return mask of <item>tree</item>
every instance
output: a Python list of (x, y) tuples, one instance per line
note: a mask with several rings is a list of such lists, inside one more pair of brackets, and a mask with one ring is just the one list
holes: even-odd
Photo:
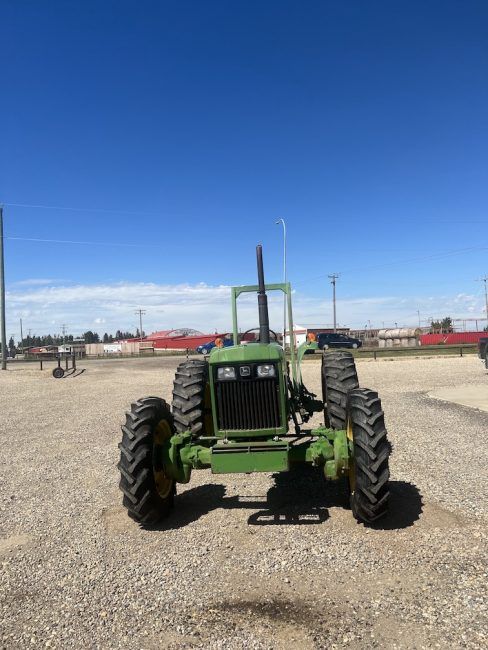
[(453, 333), (452, 317), (448, 316), (441, 319), (443, 320), (432, 321), (431, 326), (431, 333)]
[(444, 333), (449, 333), (453, 332), (453, 329), (452, 318), (449, 316), (443, 319), (441, 323), (441, 326)]
[(13, 358), (16, 356), (16, 352), (15, 343), (13, 338), (12, 336), (9, 340), (8, 345), (8, 352), (9, 356)]
[(100, 339), (99, 334), (90, 330), (85, 332), (82, 336), (84, 339), (85, 343), (89, 344), (94, 343), (100, 343)]
[(117, 330), (115, 334), (115, 340), (123, 340), (136, 338), (134, 334), (134, 333), (127, 331), (126, 332), (119, 330)]

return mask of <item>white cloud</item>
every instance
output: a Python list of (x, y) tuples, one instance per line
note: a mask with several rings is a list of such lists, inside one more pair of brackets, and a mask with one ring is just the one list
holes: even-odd
[[(230, 288), (224, 285), (211, 286), (204, 283), (171, 285), (148, 283), (117, 282), (112, 284), (49, 286), (40, 281), (36, 287), (35, 281), (24, 289), (16, 288), (7, 292), (7, 330), (12, 333), (18, 329), (19, 317), (24, 319), (24, 328), (39, 334), (55, 333), (64, 322), (74, 335), (89, 329), (101, 332), (119, 329), (135, 330), (138, 325), (138, 318), (134, 312), (139, 306), (147, 312), (142, 323), (146, 331), (183, 327), (189, 327), (204, 331), (228, 331), (231, 327)], [(484, 305), (481, 297), (465, 294), (449, 296), (433, 296), (424, 298), (399, 296), (358, 297), (337, 300), (338, 323), (363, 328), (370, 320), (373, 327), (390, 326), (397, 322), (402, 325), (414, 325), (418, 323), (417, 308), (423, 320), (449, 315), (453, 317), (471, 317), (483, 314)], [(293, 298), (294, 321), (301, 324), (330, 324), (332, 319), (332, 306), (330, 300), (321, 300), (295, 291)], [(254, 295), (244, 295), (239, 298), (239, 325), (243, 329), (257, 326), (257, 301)], [(282, 297), (275, 293), (269, 296), (271, 326), (278, 331), (282, 326)]]

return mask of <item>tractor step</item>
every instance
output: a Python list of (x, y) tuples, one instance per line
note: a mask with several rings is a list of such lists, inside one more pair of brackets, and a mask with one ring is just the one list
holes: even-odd
[(289, 470), (289, 443), (277, 442), (230, 442), (226, 444), (218, 444), (212, 447), (211, 458), (211, 469), (213, 474), (236, 473), (271, 472), (285, 471)]

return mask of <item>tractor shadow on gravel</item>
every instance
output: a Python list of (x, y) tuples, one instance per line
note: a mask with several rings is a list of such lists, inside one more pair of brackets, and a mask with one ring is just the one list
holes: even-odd
[[(266, 499), (254, 496), (226, 496), (226, 486), (222, 484), (206, 484), (189, 489), (176, 496), (175, 508), (169, 517), (155, 528), (159, 530), (165, 530), (182, 528), (215, 509), (249, 509), (253, 510), (248, 519), (248, 524), (255, 526), (278, 525), (316, 525), (325, 522), (329, 517), (329, 508), (334, 507), (349, 509), (348, 497), (345, 485), (342, 481), (326, 483), (320, 471), (310, 466), (298, 466), (289, 472), (273, 474), (274, 484), (267, 492)], [(422, 498), (415, 485), (402, 481), (390, 481), (390, 512), (386, 517), (370, 525), (374, 530), (393, 530), (409, 527), (418, 519), (422, 511)], [(351, 513), (351, 522), (355, 523)]]
[(411, 526), (419, 519), (422, 512), (423, 503), (422, 496), (417, 487), (413, 483), (392, 480), (389, 484), (390, 493), (389, 504), (389, 511), (386, 517), (368, 525), (375, 530), (394, 530), (406, 528)]

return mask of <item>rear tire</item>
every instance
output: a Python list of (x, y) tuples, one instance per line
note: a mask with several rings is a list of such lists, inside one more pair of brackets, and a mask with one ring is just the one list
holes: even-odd
[(172, 407), (172, 412), (176, 429), (180, 433), (190, 431), (195, 438), (204, 435), (212, 435), (213, 431), (211, 413), (209, 384), (208, 379), (208, 362), (204, 360), (191, 360), (179, 364), (174, 381)]
[(126, 422), (122, 427), (123, 438), (119, 446), (121, 453), (118, 467), (121, 477), (119, 486), (123, 493), (123, 504), (131, 518), (143, 525), (152, 525), (168, 515), (173, 505), (175, 490), (175, 482), (167, 476), (159, 465), (157, 448), (174, 434), (173, 421), (169, 407), (163, 399), (156, 397), (145, 397), (131, 405), (131, 410), (126, 413)]
[(388, 442), (381, 402), (376, 392), (368, 389), (355, 389), (349, 394), (348, 409), (347, 434), (349, 439), (352, 439), (354, 452), (350, 472), (351, 507), (354, 517), (359, 521), (370, 523), (385, 515), (388, 509), (389, 489), (389, 457), (391, 448)]
[(354, 358), (350, 352), (342, 351), (329, 351), (323, 353), (322, 362), (322, 384), (323, 400), (325, 405), (324, 412), (326, 426), (336, 430), (344, 430), (346, 426), (348, 393), (352, 390), (357, 389), (359, 385)]

